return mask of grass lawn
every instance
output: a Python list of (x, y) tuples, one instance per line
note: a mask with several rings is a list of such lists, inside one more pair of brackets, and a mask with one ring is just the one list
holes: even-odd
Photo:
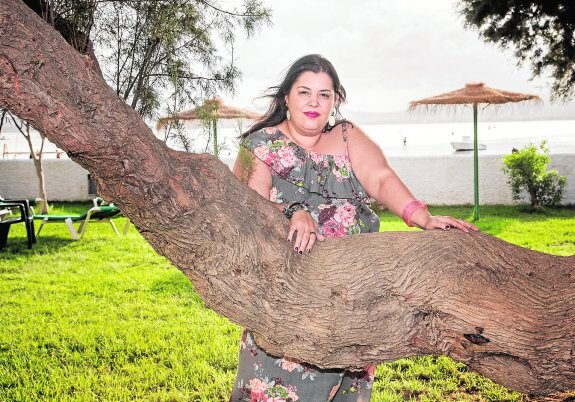
[[(240, 328), (207, 309), (193, 291), (193, 285), (164, 258), (157, 255), (132, 227), (126, 237), (116, 237), (108, 224), (91, 224), (82, 241), (72, 241), (64, 224), (44, 227), (36, 245), (30, 250), (26, 249), (24, 225), (13, 225), (5, 250), (0, 251), (0, 401), (224, 401), (228, 399), (236, 367)], [(526, 397), (498, 386), (445, 357), (429, 356), (402, 360), (378, 366), (372, 401), (526, 401)], [(481, 230), (518, 245), (557, 255), (575, 255), (575, 209), (553, 210), (544, 214), (527, 214), (513, 207), (484, 206), (479, 224)], [(472, 207), (431, 207), (432, 213), (470, 219)], [(381, 230), (410, 230), (396, 217), (383, 212)], [(68, 205), (53, 208), (52, 213), (85, 211), (87, 205)]]

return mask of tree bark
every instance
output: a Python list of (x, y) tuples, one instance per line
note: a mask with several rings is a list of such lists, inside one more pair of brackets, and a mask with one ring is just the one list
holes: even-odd
[(57, 33), (17, 0), (0, 1), (0, 105), (31, 123), (74, 160), (91, 172), (102, 196), (118, 205), (152, 246), (185, 273), (210, 308), (255, 332), (257, 342), (271, 353), (293, 357), (325, 367), (356, 368), (404, 357), (428, 354), (446, 354), (507, 387), (535, 395), (575, 389), (575, 257), (558, 257), (523, 249), (482, 233), (425, 231), (369, 234), (325, 241), (309, 255), (297, 256), (285, 240), (287, 222), (276, 208), (238, 181), (224, 164), (212, 156), (174, 152), (156, 138), (137, 114), (91, 69), (87, 58), (75, 52)]

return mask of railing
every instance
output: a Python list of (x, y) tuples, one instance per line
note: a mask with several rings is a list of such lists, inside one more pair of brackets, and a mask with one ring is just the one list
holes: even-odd
[[(4, 142), (2, 149), (2, 159), (11, 159), (11, 156), (13, 156), (12, 159), (23, 159), (27, 158), (32, 159), (30, 151), (14, 151), (10, 152), (8, 149), (8, 144)], [(57, 151), (43, 151), (42, 153), (43, 157), (51, 157), (53, 154), (57, 159), (64, 158), (68, 158), (65, 152), (59, 150)]]

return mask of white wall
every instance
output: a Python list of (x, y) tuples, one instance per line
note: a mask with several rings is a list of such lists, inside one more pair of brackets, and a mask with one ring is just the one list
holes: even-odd
[[(49, 201), (81, 201), (93, 199), (94, 194), (88, 194), (88, 171), (69, 159), (47, 159), (43, 161), (45, 175), (47, 194)], [(40, 197), (38, 181), (33, 161), (29, 159), (16, 159), (12, 160), (0, 160), (0, 197), (16, 199)]]
[[(416, 197), (430, 204), (447, 205), (473, 204), (473, 155), (453, 155), (441, 157), (389, 157), (389, 161)], [(91, 199), (94, 195), (88, 193), (88, 172), (69, 159), (48, 159), (44, 161), (48, 198), (52, 201), (78, 201)], [(0, 160), (0, 196), (7, 198), (29, 198), (39, 196), (38, 187), (33, 161), (27, 159), (17, 160)], [(481, 204), (513, 204), (507, 178), (501, 170), (502, 165), (501, 156), (486, 155), (479, 158), (479, 191)], [(552, 161), (550, 168), (557, 169), (560, 174), (567, 177), (567, 183), (563, 204), (575, 204), (575, 154), (555, 154), (550, 157)], [(224, 160), (231, 167), (233, 160)]]
[[(389, 157), (390, 162), (399, 175), (417, 197), (430, 204), (460, 205), (461, 204), (474, 204), (474, 178), (473, 159), (472, 155), (452, 155), (454, 156), (417, 158), (403, 157)], [(507, 177), (501, 170), (503, 165), (502, 156), (494, 155), (479, 156), (479, 194), (480, 204), (513, 204), (510, 187), (507, 181)], [(575, 204), (575, 154), (556, 154), (551, 156), (551, 163), (547, 169), (556, 169), (560, 175), (568, 177), (562, 204)]]

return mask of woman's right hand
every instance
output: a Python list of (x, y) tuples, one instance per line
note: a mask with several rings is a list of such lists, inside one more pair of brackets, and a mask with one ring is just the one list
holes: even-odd
[(303, 210), (299, 210), (294, 212), (290, 220), (290, 227), (288, 235), (288, 241), (293, 241), (294, 245), (294, 250), (301, 254), (305, 251), (309, 253), (313, 247), (316, 241), (322, 241), (326, 238), (319, 232), (319, 227), (317, 223), (307, 211)]

